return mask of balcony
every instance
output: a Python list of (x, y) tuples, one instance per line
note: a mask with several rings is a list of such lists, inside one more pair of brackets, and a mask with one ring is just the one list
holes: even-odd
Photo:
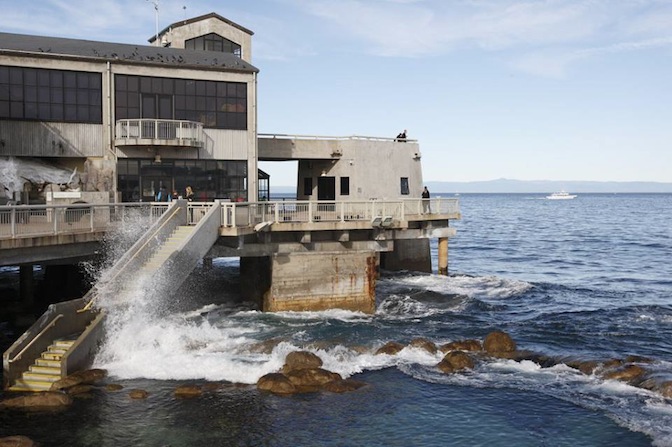
[(178, 120), (140, 119), (117, 120), (115, 131), (115, 146), (156, 146), (179, 147), (189, 147), (196, 148), (203, 147), (204, 143), (203, 123), (197, 122)]

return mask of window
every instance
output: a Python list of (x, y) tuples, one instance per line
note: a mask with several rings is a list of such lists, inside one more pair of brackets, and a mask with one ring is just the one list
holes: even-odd
[(406, 177), (402, 177), (400, 180), (400, 185), (401, 195), (409, 195), (409, 179)]
[(0, 66), (0, 118), (49, 121), (91, 123), (102, 124), (102, 74), (98, 73)]
[(242, 57), (241, 46), (233, 42), (214, 33), (211, 33), (206, 35), (191, 39), (185, 40), (185, 48), (188, 49), (210, 51), (228, 53), (233, 54), (238, 57)]
[(127, 119), (150, 118), (186, 120), (200, 122), (207, 128), (247, 130), (247, 85), (242, 83), (164, 78), (156, 78), (137, 76), (115, 75), (115, 93), (116, 119)]
[(343, 196), (348, 196), (350, 187), (349, 184), (349, 177), (341, 177), (340, 180), (340, 194)]
[(313, 179), (308, 177), (304, 178), (304, 190), (303, 195), (308, 196), (312, 195), (313, 185)]

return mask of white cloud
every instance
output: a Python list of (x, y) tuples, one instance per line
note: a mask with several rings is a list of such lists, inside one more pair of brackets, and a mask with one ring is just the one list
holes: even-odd
[[(479, 48), (487, 52), (500, 52), (513, 59), (513, 66), (529, 72), (560, 77), (566, 70), (567, 65), (583, 59), (610, 51), (633, 51), (667, 43), (666, 37), (672, 28), (672, 3), (668, 0), (530, 0), (378, 0), (285, 0), (311, 16), (331, 26), (330, 31), (344, 40), (359, 43), (361, 51), (381, 56), (414, 57), (446, 53), (458, 48)], [(633, 39), (632, 44), (613, 44), (627, 38)]]

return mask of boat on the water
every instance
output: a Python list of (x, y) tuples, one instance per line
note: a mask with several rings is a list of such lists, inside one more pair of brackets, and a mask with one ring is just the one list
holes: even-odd
[(564, 191), (559, 191), (561, 192), (555, 192), (548, 196), (546, 196), (547, 199), (554, 200), (562, 200), (573, 199), (577, 197), (577, 195), (573, 195), (568, 193)]

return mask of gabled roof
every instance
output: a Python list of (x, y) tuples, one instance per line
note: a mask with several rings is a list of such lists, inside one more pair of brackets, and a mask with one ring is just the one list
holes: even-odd
[(0, 33), (0, 55), (18, 54), (45, 57), (53, 57), (133, 63), (138, 64), (186, 68), (191, 68), (238, 71), (243, 72), (258, 72), (258, 69), (235, 55), (221, 52), (214, 52), (143, 45), (124, 44), (73, 39), (5, 33)]
[[(216, 13), (213, 12), (211, 13), (196, 17), (176, 22), (166, 27), (158, 33), (160, 37), (171, 29), (177, 28), (186, 25), (213, 18), (217, 19), (246, 33), (252, 36), (254, 33), (250, 30), (223, 17)], [(147, 40), (151, 43), (156, 40), (156, 35)]]

